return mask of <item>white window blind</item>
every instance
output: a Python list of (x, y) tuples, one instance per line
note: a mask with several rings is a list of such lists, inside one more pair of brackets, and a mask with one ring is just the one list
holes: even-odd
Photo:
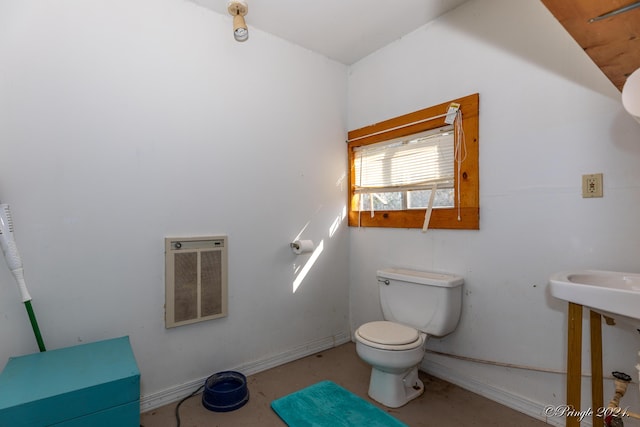
[(453, 188), (454, 182), (454, 135), (450, 126), (413, 135), (400, 139), (354, 148), (355, 160), (355, 193), (360, 194), (430, 189), (436, 184), (438, 188)]

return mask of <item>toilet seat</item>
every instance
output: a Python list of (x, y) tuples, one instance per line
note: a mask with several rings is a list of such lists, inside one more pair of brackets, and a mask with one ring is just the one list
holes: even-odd
[(419, 331), (411, 327), (397, 323), (388, 321), (375, 321), (361, 325), (356, 331), (355, 335), (357, 340), (371, 347), (388, 350), (410, 350), (421, 346), (424, 342), (425, 335), (420, 333)]

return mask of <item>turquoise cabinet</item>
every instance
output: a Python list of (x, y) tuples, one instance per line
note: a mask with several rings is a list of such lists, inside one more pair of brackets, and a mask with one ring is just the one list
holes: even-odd
[(140, 374), (128, 337), (107, 340), (17, 357), (10, 358), (0, 377), (0, 427), (36, 427), (45, 426), (68, 427), (138, 427), (140, 419)]

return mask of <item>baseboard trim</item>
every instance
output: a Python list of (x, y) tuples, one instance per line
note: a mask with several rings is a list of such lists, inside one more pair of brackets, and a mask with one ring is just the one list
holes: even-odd
[[(430, 360), (423, 360), (420, 369), (427, 373), (494, 401), (522, 413), (544, 422), (550, 425), (561, 427), (565, 427), (565, 418), (560, 416), (558, 417), (547, 417), (545, 414), (545, 405), (511, 393), (507, 391), (487, 384), (477, 379), (461, 375), (456, 371), (446, 366)], [(580, 425), (591, 426), (591, 420), (585, 418)]]
[[(329, 349), (351, 341), (351, 337), (349, 332), (341, 332), (336, 335), (309, 342), (280, 353), (255, 361), (228, 368), (230, 370), (241, 372), (246, 375), (252, 375), (310, 355), (315, 353)], [(150, 394), (141, 397), (140, 403), (141, 412), (146, 412), (167, 404), (175, 402), (187, 396), (202, 385), (207, 377), (203, 377)]]

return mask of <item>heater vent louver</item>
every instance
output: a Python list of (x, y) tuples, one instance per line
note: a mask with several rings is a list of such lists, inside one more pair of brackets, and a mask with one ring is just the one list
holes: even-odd
[(212, 236), (208, 237), (165, 238), (165, 327), (169, 328), (227, 316), (227, 236)]

